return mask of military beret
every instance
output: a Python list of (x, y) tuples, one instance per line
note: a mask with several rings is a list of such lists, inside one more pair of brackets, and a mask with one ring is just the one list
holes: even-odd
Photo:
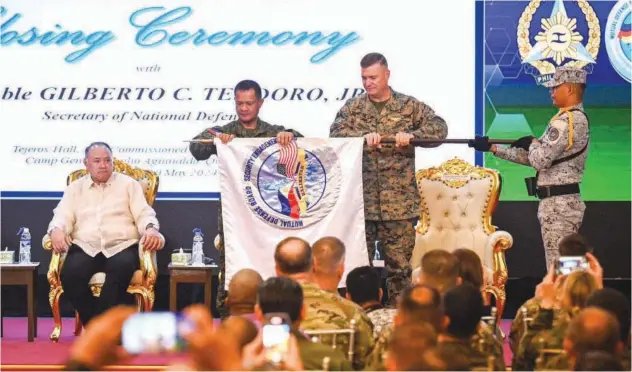
[(586, 84), (586, 78), (587, 74), (586, 71), (580, 68), (568, 67), (563, 66), (556, 69), (556, 70), (551, 80), (543, 84), (546, 88), (553, 88), (565, 83), (575, 83)]

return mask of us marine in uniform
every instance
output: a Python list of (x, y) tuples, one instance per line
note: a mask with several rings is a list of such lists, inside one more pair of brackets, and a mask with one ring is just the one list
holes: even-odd
[[(279, 145), (286, 145), (296, 137), (303, 137), (299, 132), (276, 125), (269, 124), (258, 117), (259, 111), (264, 102), (259, 84), (250, 80), (245, 80), (238, 83), (234, 89), (236, 109), (239, 119), (222, 126), (216, 126), (205, 130), (193, 138), (197, 139), (211, 139), (218, 137), (225, 144), (235, 138), (260, 138), (277, 137)], [(221, 317), (226, 318), (228, 314), (225, 304), (226, 292), (224, 287), (225, 265), (225, 254), (223, 246), (223, 224), (221, 202), (218, 209), (219, 263), (220, 272), (216, 304)], [(191, 143), (190, 151), (194, 158), (199, 161), (209, 159), (211, 155), (217, 154), (216, 146), (211, 143)]]
[(517, 140), (508, 147), (503, 147), (490, 144), (487, 137), (477, 137), (469, 145), (479, 151), (490, 151), (497, 157), (520, 164), (530, 166), (537, 170), (535, 177), (526, 179), (529, 196), (536, 196), (540, 199), (538, 213), (548, 269), (559, 256), (558, 244), (561, 239), (572, 233), (577, 233), (581, 225), (585, 209), (585, 205), (580, 196), (580, 185), (585, 167), (589, 137), (589, 122), (582, 103), (586, 82), (586, 72), (582, 69), (567, 67), (559, 67), (550, 81), (543, 85), (550, 88), (553, 104), (561, 110), (550, 120), (543, 135), (538, 140), (532, 136), (526, 136)]
[[(392, 90), (388, 84), (390, 73), (385, 57), (377, 53), (370, 53), (361, 60), (363, 86), (368, 93), (349, 99), (339, 111), (330, 129), (330, 137), (364, 137), (366, 141), (363, 154), (363, 180), (366, 239), (370, 263), (373, 258), (376, 240), (381, 241), (386, 258), (388, 296), (390, 305), (394, 307), (398, 295), (408, 286), (411, 270), (410, 260), (415, 243), (415, 228), (414, 223), (420, 213), (420, 200), (415, 177), (415, 148), (409, 145), (411, 138), (442, 139), (447, 137), (447, 126), (444, 120), (435, 114), (432, 108), (412, 97)], [(395, 138), (396, 144), (380, 144), (381, 138)]]

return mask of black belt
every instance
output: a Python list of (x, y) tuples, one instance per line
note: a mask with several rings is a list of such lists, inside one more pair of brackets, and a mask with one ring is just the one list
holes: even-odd
[(536, 193), (539, 199), (543, 199), (548, 197), (565, 195), (574, 194), (579, 194), (580, 192), (579, 183), (575, 183), (573, 184), (562, 185), (542, 186), (538, 186)]

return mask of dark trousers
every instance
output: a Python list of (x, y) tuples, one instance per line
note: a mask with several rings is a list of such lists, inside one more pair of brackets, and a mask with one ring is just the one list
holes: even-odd
[(398, 297), (410, 284), (410, 280), (412, 271), (410, 262), (415, 244), (416, 233), (414, 228), (417, 218), (412, 219), (389, 221), (365, 221), (365, 229), (369, 258), (369, 262), (372, 262), (375, 251), (375, 241), (379, 240), (382, 244), (387, 275), (388, 303), (389, 307), (396, 307), (397, 303)]
[[(92, 318), (121, 303), (126, 294), (127, 289), (134, 273), (140, 266), (138, 250), (138, 244), (133, 245), (109, 258), (100, 253), (93, 257), (84, 252), (79, 246), (73, 244), (69, 249), (61, 271), (61, 279), (64, 295), (78, 312), (82, 323), (85, 327)], [(94, 297), (89, 286), (90, 279), (97, 272), (105, 273), (105, 280), (99, 297)]]

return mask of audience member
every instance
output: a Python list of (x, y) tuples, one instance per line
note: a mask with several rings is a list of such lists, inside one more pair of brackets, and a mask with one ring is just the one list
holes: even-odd
[(272, 277), (263, 282), (258, 291), (258, 302), (256, 308), (257, 316), (260, 322), (263, 322), (265, 314), (274, 313), (286, 313), (292, 323), (291, 334), (295, 337), (303, 366), (307, 370), (323, 370), (323, 358), (329, 358), (329, 370), (352, 370), (351, 364), (342, 352), (320, 343), (314, 343), (300, 331), (301, 323), (305, 317), (307, 311), (304, 304), (303, 291), (300, 284), (291, 279), (282, 277)]
[(591, 351), (603, 351), (620, 358), (623, 347), (619, 331), (619, 325), (615, 317), (607, 311), (599, 308), (586, 308), (577, 314), (571, 321), (568, 327), (563, 341), (563, 345), (566, 355), (561, 355), (545, 362), (545, 368), (550, 369), (574, 370), (575, 366), (575, 362), (579, 356)]
[(630, 305), (630, 301), (620, 292), (610, 288), (603, 288), (591, 294), (586, 303), (586, 306), (600, 308), (609, 312), (616, 317), (620, 328), (621, 341), (624, 346), (621, 355), (621, 359), (624, 367), (627, 371), (631, 369), (631, 356), (630, 333), (631, 320)]
[(578, 356), (575, 365), (574, 371), (629, 371), (630, 369), (625, 367), (619, 359), (610, 353), (603, 351), (591, 351)]
[(420, 361), (407, 369), (407, 371), (469, 371), (470, 369), (468, 359), (463, 355), (457, 354), (457, 355), (450, 353), (447, 349), (436, 347), (426, 349), (422, 354)]
[(435, 288), (422, 285), (418, 285), (404, 290), (400, 297), (396, 314), (394, 318), (394, 325), (384, 328), (380, 333), (376, 341), (375, 347), (369, 357), (369, 361), (367, 365), (368, 370), (382, 371), (386, 370), (384, 362), (389, 350), (391, 337), (396, 328), (402, 326), (408, 326), (409, 324), (424, 323), (430, 324), (435, 330), (439, 334), (445, 326), (444, 315), (441, 300), (441, 296)]
[(422, 361), (423, 352), (427, 349), (436, 345), (437, 339), (437, 335), (433, 326), (427, 323), (421, 322), (408, 323), (404, 326), (398, 326), (393, 332), (389, 342), (389, 349), (385, 359), (385, 364), (388, 371), (402, 371), (406, 370)]
[[(275, 269), (278, 276), (291, 278), (301, 285), (303, 292), (306, 314), (302, 322), (302, 327), (306, 330), (326, 330), (349, 329), (351, 320), (356, 320), (357, 328), (354, 346), (354, 357), (353, 364), (355, 369), (362, 369), (370, 352), (373, 348), (374, 342), (371, 322), (359, 306), (343, 298), (337, 294), (323, 290), (315, 283), (312, 270), (313, 259), (311, 245), (302, 239), (294, 237), (283, 239), (275, 248)], [(349, 337), (338, 337), (338, 344), (342, 347), (348, 347)], [(331, 342), (331, 337), (322, 337), (323, 343)]]
[(228, 307), (230, 316), (245, 316), (254, 321), (254, 309), (257, 298), (257, 291), (263, 280), (260, 274), (254, 270), (246, 268), (238, 271), (232, 278), (229, 284), (229, 288), (226, 301), (226, 306)]
[(250, 320), (241, 316), (230, 316), (221, 323), (218, 331), (233, 335), (238, 344), (240, 350), (243, 350), (244, 347), (252, 342), (256, 338), (259, 331), (256, 325)]
[[(164, 247), (164, 239), (159, 232), (159, 224), (154, 210), (147, 204), (141, 184), (134, 179), (122, 173), (114, 172), (113, 155), (110, 146), (103, 142), (95, 142), (86, 147), (84, 161), (88, 174), (71, 183), (66, 189), (54, 212), (54, 216), (47, 230), (52, 242), (52, 249), (58, 253), (67, 252), (60, 276), (65, 296), (77, 311), (84, 326), (94, 317), (102, 313), (111, 307), (122, 303), (127, 295), (127, 289), (136, 271), (140, 269), (139, 243), (145, 251), (154, 251)], [(89, 284), (91, 278), (98, 272), (105, 272), (105, 279), (99, 297), (93, 297)]]
[(462, 280), (462, 282), (469, 283), (477, 288), (483, 288), (484, 282), (484, 272), (483, 265), (478, 255), (473, 251), (469, 249), (458, 249), (452, 252), (452, 253), (457, 259), (459, 263), (459, 276)]
[[(514, 354), (518, 353), (518, 349), (520, 341), (523, 337), (525, 328), (523, 319), (525, 315), (521, 309), (525, 309), (527, 318), (533, 319), (539, 307), (539, 303), (537, 297), (532, 297), (523, 304), (520, 308), (512, 322), (509, 335), (510, 347)], [(588, 244), (581, 234), (573, 233), (561, 239), (558, 245), (560, 256), (584, 256), (588, 253), (592, 253), (592, 249)], [(557, 277), (556, 287), (560, 293), (567, 275)]]
[(377, 272), (372, 267), (366, 266), (355, 268), (347, 274), (346, 281), (346, 298), (361, 306), (373, 324), (373, 334), (376, 339), (384, 327), (392, 326), (396, 309), (384, 308), (381, 302), (383, 294), (381, 286), (381, 279)]
[(312, 269), (314, 281), (321, 289), (338, 294), (338, 287), (345, 270), (345, 246), (343, 242), (337, 238), (333, 237), (324, 237), (315, 242), (312, 247), (313, 261)]
[[(465, 283), (454, 288), (445, 293), (443, 298), (445, 315), (448, 319), (447, 326), (443, 333), (439, 335), (439, 348), (445, 349), (448, 353), (465, 355), (469, 362), (470, 368), (484, 367), (488, 365), (488, 360), (491, 353), (492, 345), (472, 345), (471, 340), (476, 333), (479, 326), (480, 320), (483, 315), (483, 303), (481, 294), (479, 289), (469, 284)], [(501, 358), (494, 357), (494, 370), (501, 371), (505, 370), (504, 360)], [(480, 346), (482, 350), (477, 349)]]

